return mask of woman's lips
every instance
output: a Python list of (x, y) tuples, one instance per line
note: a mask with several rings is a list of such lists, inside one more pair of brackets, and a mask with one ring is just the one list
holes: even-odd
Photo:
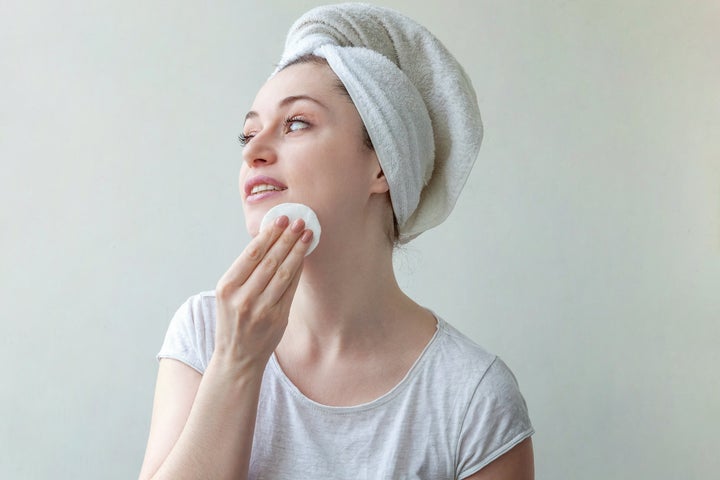
[(259, 175), (247, 180), (244, 187), (246, 201), (251, 202), (255, 202), (279, 194), (288, 188), (286, 186), (274, 178), (262, 175)]
[(285, 190), (270, 190), (259, 193), (252, 194), (246, 197), (246, 202), (251, 203), (255, 203), (282, 193)]

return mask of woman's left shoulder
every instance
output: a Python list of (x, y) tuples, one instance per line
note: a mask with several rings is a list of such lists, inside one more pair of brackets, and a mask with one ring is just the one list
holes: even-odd
[(527, 406), (515, 376), (511, 370), (501, 358), (489, 352), (446, 322), (440, 321), (440, 331), (442, 335), (439, 351), (443, 351), (440, 356), (448, 365), (441, 368), (455, 383), (453, 388), (458, 399), (463, 397), (461, 427), (458, 433), (458, 451), (457, 478), (465, 478), (479, 470), (508, 451), (533, 434), (534, 430), (529, 417)]
[(444, 360), (457, 364), (458, 368), (477, 370), (485, 370), (494, 362), (496, 356), (461, 332), (452, 325), (441, 318), (437, 317), (438, 321), (437, 346)]
[(504, 361), (495, 354), (490, 352), (454, 327), (442, 319), (438, 317), (438, 335), (435, 356), (436, 367), (443, 371), (443, 375), (457, 378), (459, 382), (464, 383), (470, 388), (494, 392), (505, 392), (518, 391), (518, 386), (516, 377)]

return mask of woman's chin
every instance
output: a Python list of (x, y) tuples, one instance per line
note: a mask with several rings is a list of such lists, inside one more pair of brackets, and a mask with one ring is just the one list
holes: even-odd
[(246, 229), (249, 234), (252, 238), (256, 237), (259, 233), (263, 218), (267, 212), (274, 204), (266, 204), (268, 205), (256, 206), (250, 208), (246, 205), (244, 206), (243, 213), (245, 221)]
[(249, 234), (252, 238), (256, 237), (258, 235), (260, 228), (260, 220), (256, 220), (246, 219), (246, 229)]

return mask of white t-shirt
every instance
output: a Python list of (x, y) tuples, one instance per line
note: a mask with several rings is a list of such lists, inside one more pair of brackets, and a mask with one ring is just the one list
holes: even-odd
[[(321, 479), (463, 479), (473, 474), (534, 433), (525, 403), (513, 374), (499, 358), (485, 351), (439, 317), (437, 331), (404, 379), (389, 392), (366, 404), (348, 407), (333, 407), (320, 404), (304, 396), (284, 373), (273, 354), (265, 369), (260, 396), (250, 468), (250, 479), (295, 480), (304, 478)], [(178, 310), (172, 320), (158, 358), (176, 359), (203, 373), (214, 350), (216, 304), (214, 292), (204, 292), (189, 298)]]

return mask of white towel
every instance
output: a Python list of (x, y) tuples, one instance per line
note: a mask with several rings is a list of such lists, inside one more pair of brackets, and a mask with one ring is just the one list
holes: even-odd
[(445, 220), (454, 206), (477, 156), (482, 138), (482, 126), (476, 96), (470, 80), (461, 66), (433, 34), (412, 19), (390, 9), (365, 4), (348, 3), (314, 8), (295, 21), (288, 34), (283, 55), (276, 72), (300, 56), (312, 54), (326, 59), (330, 67), (346, 87), (367, 129), (389, 185), (392, 205), (398, 223), (400, 243), (404, 243)]

